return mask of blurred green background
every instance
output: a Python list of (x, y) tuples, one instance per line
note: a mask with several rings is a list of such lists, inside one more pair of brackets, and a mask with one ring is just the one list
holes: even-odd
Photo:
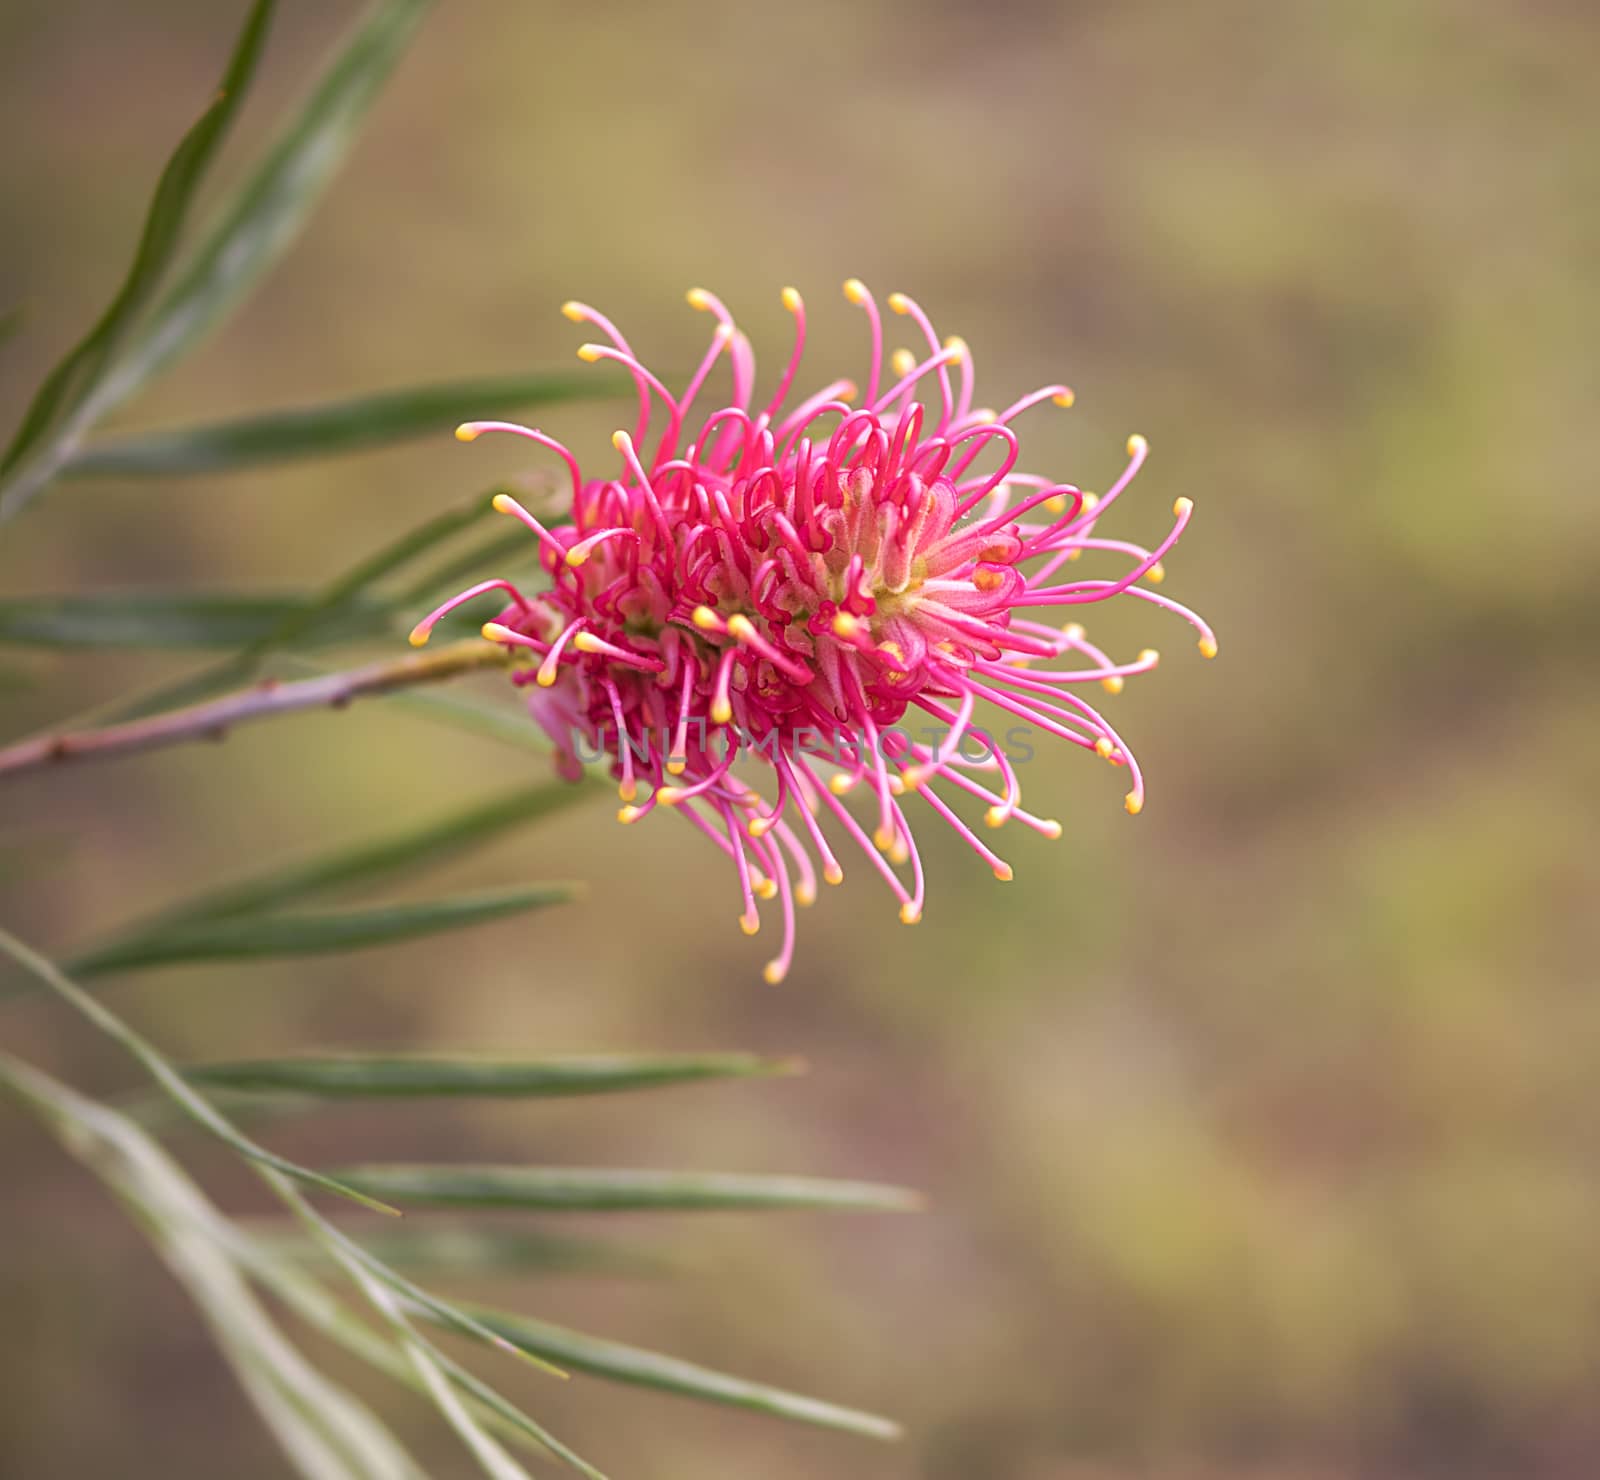
[[(815, 380), (858, 363), (864, 336), (839, 280), (908, 290), (973, 346), (987, 402), (1065, 377), (1079, 406), (1026, 423), (1024, 465), (1103, 488), (1135, 430), (1154, 452), (1110, 533), (1153, 540), (1180, 493), (1199, 506), (1165, 588), (1203, 610), (1221, 634), (1215, 665), (1157, 611), (1107, 612), (1090, 633), (1124, 654), (1153, 643), (1167, 661), (1111, 705), (1152, 779), (1146, 813), (1124, 816), (1118, 774), (1073, 752), (1043, 749), (1024, 777), (1030, 804), (1067, 824), (1060, 844), (1019, 835), (1008, 889), (929, 825), (930, 908), (912, 931), (862, 868), (807, 916), (790, 981), (767, 989), (720, 860), (681, 823), (617, 829), (604, 799), (452, 871), (461, 887), (563, 875), (593, 881), (587, 904), (406, 948), (284, 965), (173, 970), (112, 987), (116, 1005), (179, 1056), (223, 1058), (332, 1046), (550, 1051), (730, 1047), (804, 1055), (809, 1077), (676, 1091), (643, 1103), (333, 1110), (275, 1132), (286, 1153), (320, 1163), (447, 1156), (809, 1172), (911, 1182), (932, 1198), (926, 1216), (729, 1215), (636, 1224), (683, 1259), (678, 1280), (525, 1279), (501, 1303), (901, 1417), (910, 1436), (894, 1449), (582, 1381), (525, 1380), (529, 1409), (615, 1475), (1101, 1480), (1138, 1476), (1590, 1476), (1600, 1471), (1600, 1004), (1595, 977), (1600, 504), (1593, 483), (1594, 345), (1600, 341), (1600, 18), (1580, 0), (1147, 3), (543, 5), (457, 0), (433, 14), (305, 237), (228, 330), (144, 397), (125, 425), (192, 420), (452, 376), (567, 365), (580, 336), (556, 311), (572, 295), (606, 308), (656, 366), (690, 366), (706, 329), (681, 296), (695, 282), (724, 294), (774, 368), (787, 344), (780, 285), (806, 292), (816, 332)], [(213, 879), (487, 796), (541, 763), (369, 704), (7, 789), (0, 814), (0, 917), (57, 950)], [(29, 1124), (5, 1114), (0, 1471), (13, 1476), (279, 1476), (285, 1469), (181, 1297), (113, 1206)], [(35, 381), (114, 290), (160, 164), (220, 71), (241, 7), (188, 0), (12, 0), (0, 12), (0, 307), (27, 300), (28, 323), (0, 358), (0, 413), (14, 421)], [(440, 437), (406, 450), (221, 479), (64, 485), (0, 538), (4, 594), (137, 587), (304, 589), (525, 458)], [(126, 652), (58, 659), (0, 652), (6, 736), (182, 668)], [(249, 158), (356, 7), (289, 4), (223, 173)], [(5, 1041), (83, 1085), (112, 1092), (134, 1076), (47, 1001), (5, 1006)], [(439, 1477), (470, 1473), (462, 1451), (411, 1399), (370, 1388)], [(595, 459), (618, 413), (587, 404), (540, 417)], [(191, 1147), (234, 1207), (255, 1204), (227, 1158)]]

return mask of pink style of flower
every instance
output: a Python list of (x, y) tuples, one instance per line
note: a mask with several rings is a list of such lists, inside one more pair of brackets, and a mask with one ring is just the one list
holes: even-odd
[[(796, 325), (794, 346), (770, 401), (755, 405), (753, 349), (719, 298), (696, 288), (687, 301), (717, 319), (709, 348), (681, 396), (670, 392), (604, 316), (582, 303), (565, 304), (567, 318), (594, 325), (609, 343), (583, 345), (581, 359), (621, 363), (638, 387), (637, 425), (612, 438), (622, 464), (616, 475), (586, 479), (571, 451), (541, 431), (495, 420), (463, 424), (459, 439), (506, 431), (554, 451), (571, 474), (572, 523), (547, 526), (505, 493), (494, 504), (530, 530), (551, 589), (530, 595), (499, 579), (470, 587), (421, 620), (411, 637), (419, 646), (445, 612), (492, 589), (509, 601), (483, 635), (530, 655), (530, 666), (511, 673), (574, 778), (580, 749), (610, 755), (628, 824), (664, 807), (684, 817), (732, 861), (743, 901), (742, 928), (757, 932), (760, 901), (778, 900), (783, 945), (764, 973), (779, 982), (793, 960), (795, 906), (814, 902), (817, 876), (837, 884), (845, 872), (820, 823), (829, 819), (882, 877), (909, 925), (923, 913), (925, 876), (908, 817), (914, 797), (950, 826), (1002, 881), (1013, 870), (954, 810), (958, 794), (978, 799), (991, 829), (1013, 821), (1053, 839), (1061, 824), (1023, 810), (1018, 774), (997, 733), (978, 724), (977, 704), (1128, 768), (1127, 811), (1141, 810), (1145, 784), (1131, 748), (1078, 690), (1097, 683), (1113, 693), (1158, 662), (1153, 649), (1120, 664), (1089, 642), (1080, 623), (1052, 626), (1037, 617), (1124, 596), (1167, 608), (1192, 624), (1205, 657), (1216, 654), (1215, 634), (1195, 613), (1147, 587), (1190, 520), (1192, 501), (1179, 498), (1170, 532), (1152, 549), (1097, 535), (1096, 526), (1131, 483), (1148, 453), (1144, 437), (1129, 438), (1127, 465), (1103, 497), (1017, 470), (1016, 418), (1039, 403), (1072, 404), (1067, 386), (1047, 385), (998, 412), (975, 408), (972, 354), (960, 338), (939, 339), (921, 307), (896, 292), (887, 307), (910, 320), (922, 347), (886, 355), (877, 301), (855, 278), (843, 289), (870, 324), (871, 354), (861, 408), (854, 383), (837, 380), (787, 408), (806, 344), (806, 309), (792, 287), (781, 296)], [(723, 352), (731, 358), (733, 401), (691, 424), (691, 411)], [(1127, 566), (1113, 578), (1061, 580), (1061, 568), (1089, 551), (1117, 555)], [(856, 789), (870, 797), (871, 836), (841, 799)], [(768, 774), (769, 793), (755, 790), (735, 769), (742, 760)]]

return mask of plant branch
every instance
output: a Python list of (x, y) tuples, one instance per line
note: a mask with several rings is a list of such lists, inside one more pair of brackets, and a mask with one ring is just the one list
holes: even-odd
[(333, 674), (290, 682), (268, 679), (239, 692), (174, 711), (98, 729), (47, 734), (0, 750), (0, 780), (40, 767), (130, 754), (194, 740), (220, 740), (236, 725), (296, 711), (324, 707), (341, 708), (360, 698), (450, 679), (472, 670), (505, 664), (506, 648), (473, 638), (438, 650)]

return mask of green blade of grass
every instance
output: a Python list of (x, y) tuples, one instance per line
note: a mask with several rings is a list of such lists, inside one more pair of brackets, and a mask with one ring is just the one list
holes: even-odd
[(539, 1061), (514, 1061), (428, 1056), (344, 1056), (262, 1060), (190, 1066), (183, 1071), (190, 1082), (207, 1087), (257, 1093), (285, 1093), (326, 1098), (472, 1097), (529, 1098), (613, 1093), (715, 1079), (796, 1073), (797, 1061), (763, 1058), (745, 1053), (665, 1056), (589, 1056)]
[(544, 372), (407, 388), (314, 406), (289, 409), (205, 425), (145, 432), (90, 445), (77, 452), (63, 470), (64, 476), (166, 477), (230, 471), (301, 458), (340, 455), (424, 436), (448, 436), (461, 420), (502, 417), (560, 401), (614, 395), (625, 388), (616, 378), (561, 371)]
[(337, 1175), (370, 1194), (413, 1206), (522, 1208), (548, 1211), (739, 1210), (804, 1209), (879, 1211), (910, 1211), (922, 1206), (919, 1197), (909, 1189), (883, 1184), (806, 1177), (601, 1168), (479, 1165), (392, 1164), (343, 1167)]
[(86, 977), (172, 964), (228, 960), (250, 960), (351, 951), (390, 944), (440, 932), (463, 928), (572, 900), (579, 892), (577, 884), (559, 883), (342, 911), (234, 916), (183, 923), (93, 951), (71, 964), (72, 973)]
[(513, 1314), (471, 1306), (475, 1318), (516, 1345), (557, 1362), (561, 1367), (616, 1381), (883, 1440), (900, 1438), (900, 1426), (886, 1418), (719, 1372), (680, 1359)]
[[(149, 592), (91, 592), (66, 596), (44, 596), (0, 601), (0, 644), (54, 648), (135, 649), (232, 649), (257, 642), (307, 612), (314, 599), (306, 596)], [(318, 641), (335, 642), (377, 637), (388, 631), (394, 618), (385, 606), (371, 601), (356, 601), (340, 611), (337, 620), (318, 625), (315, 635)]]
[(138, 315), (153, 297), (174, 256), (195, 195), (249, 89), (275, 6), (275, 0), (258, 0), (249, 13), (218, 90), (204, 112), (184, 136), (159, 178), (133, 261), (115, 297), (86, 336), (61, 360), (39, 387), (0, 463), (0, 518), (16, 513), (49, 481), (93, 419), (92, 398), (107, 379), (115, 355)]

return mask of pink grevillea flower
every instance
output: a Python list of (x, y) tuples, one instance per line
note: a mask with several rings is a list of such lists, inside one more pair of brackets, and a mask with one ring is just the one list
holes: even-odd
[[(924, 874), (910, 819), (921, 806), (955, 831), (1002, 881), (1013, 870), (959, 814), (956, 805), (975, 798), (990, 829), (1013, 822), (1052, 839), (1062, 827), (1023, 808), (1018, 764), (1046, 734), (1128, 768), (1127, 811), (1143, 807), (1144, 782), (1131, 748), (1079, 691), (1097, 684), (1113, 693), (1158, 662), (1152, 649), (1119, 663), (1089, 642), (1079, 621), (1054, 626), (1039, 618), (1121, 596), (1155, 604), (1190, 622), (1206, 657), (1216, 653), (1214, 633), (1195, 613), (1148, 588), (1191, 517), (1191, 500), (1178, 499), (1171, 529), (1152, 550), (1097, 534), (1097, 526), (1146, 460), (1146, 440), (1130, 437), (1127, 465), (1103, 497), (1017, 470), (1016, 420), (1032, 406), (1072, 404), (1067, 386), (1047, 385), (998, 412), (975, 408), (972, 355), (961, 339), (939, 339), (922, 308), (900, 293), (887, 306), (910, 320), (919, 348), (886, 354), (876, 299), (854, 278), (844, 294), (866, 314), (872, 341), (864, 392), (845, 380), (793, 397), (805, 342), (806, 310), (792, 287), (781, 296), (796, 325), (794, 346), (770, 400), (755, 400), (753, 350), (720, 300), (696, 288), (688, 301), (717, 320), (709, 348), (681, 395), (668, 390), (605, 317), (582, 303), (565, 304), (567, 318), (594, 325), (609, 343), (583, 345), (580, 358), (624, 365), (638, 387), (637, 425), (612, 438), (621, 463), (615, 474), (586, 478), (570, 450), (541, 431), (501, 422), (467, 422), (457, 437), (509, 431), (556, 453), (571, 474), (571, 524), (544, 524), (504, 493), (494, 503), (530, 530), (550, 588), (531, 595), (500, 579), (473, 586), (425, 617), (411, 636), (419, 645), (446, 611), (491, 590), (508, 602), (483, 635), (530, 656), (512, 680), (531, 689), (529, 706), (575, 777), (582, 757), (609, 756), (628, 824), (664, 808), (682, 815), (733, 863), (747, 934), (760, 928), (758, 901), (777, 901), (783, 942), (765, 975), (781, 981), (793, 960), (795, 907), (815, 900), (817, 874), (837, 884), (845, 872), (828, 831), (871, 864), (913, 924), (924, 910)], [(732, 400), (704, 417), (691, 413), (722, 353), (732, 361)], [(1089, 551), (1114, 559), (1119, 574), (1065, 579), (1063, 568)], [(860, 822), (843, 799), (854, 790), (868, 799)]]

